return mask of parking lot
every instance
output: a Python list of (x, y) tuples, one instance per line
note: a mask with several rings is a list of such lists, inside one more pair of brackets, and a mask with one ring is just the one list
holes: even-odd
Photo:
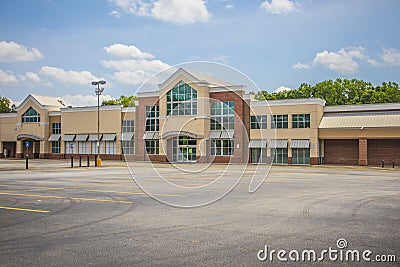
[[(133, 174), (148, 175), (149, 186), (157, 189), (154, 197), (148, 196), (133, 180), (128, 169), (123, 162), (104, 162), (104, 167), (68, 168), (69, 161), (33, 160), (29, 170), (25, 170), (23, 160), (4, 160), (0, 161), (0, 266), (67, 266), (76, 265), (109, 266), (277, 266), (366, 266), (398, 266), (400, 261), (400, 170), (388, 168), (321, 166), (273, 166), (268, 177), (258, 191), (249, 195), (248, 188), (255, 166), (238, 165), (228, 172), (233, 180), (236, 173), (243, 172), (243, 177), (229, 194), (210, 204), (194, 208), (184, 208), (162, 203), (185, 203), (197, 193), (182, 194), (180, 190), (161, 188), (148, 164), (142, 163), (131, 163)], [(261, 262), (257, 257), (258, 252), (267, 245), (270, 249), (298, 250), (311, 249), (318, 251), (337, 246), (336, 241), (341, 238), (346, 239), (348, 248), (373, 251), (373, 255), (396, 255), (397, 262), (385, 263), (369, 262), (333, 262), (326, 259), (320, 262), (281, 262), (277, 260)], [(197, 188), (207, 184), (226, 169), (226, 165), (214, 165), (209, 167), (208, 172), (182, 172), (167, 164), (155, 164), (160, 173), (167, 174), (169, 181), (180, 186)], [(216, 184), (207, 191), (211, 195), (227, 184)], [(259, 167), (257, 171), (268, 173), (268, 167)]]

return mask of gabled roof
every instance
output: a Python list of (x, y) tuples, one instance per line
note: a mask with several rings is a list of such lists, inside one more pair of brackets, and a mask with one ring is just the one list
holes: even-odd
[(33, 94), (30, 94), (17, 106), (17, 110), (21, 109), (30, 99), (43, 109), (47, 109), (58, 110), (63, 107), (64, 107), (58, 100), (58, 98), (47, 96)]
[(159, 85), (159, 89), (162, 90), (169, 86), (177, 77), (181, 75), (185, 77), (189, 80), (195, 83), (200, 86), (206, 86), (212, 88), (217, 88), (236, 89), (238, 86), (237, 90), (238, 89), (244, 90), (242, 85), (236, 85), (207, 75), (191, 71), (186, 69), (180, 68), (175, 72), (169, 78)]
[(194, 72), (190, 70), (184, 70), (189, 73), (199, 81), (207, 82), (209, 87), (218, 87), (222, 86), (224, 87), (235, 86), (235, 84), (230, 83), (205, 74)]

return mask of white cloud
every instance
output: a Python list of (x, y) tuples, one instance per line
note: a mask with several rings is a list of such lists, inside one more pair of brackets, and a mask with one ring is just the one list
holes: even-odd
[(261, 8), (273, 14), (287, 14), (291, 12), (297, 11), (297, 6), (301, 5), (290, 0), (271, 0), (271, 3), (270, 1), (266, 1), (261, 4), (260, 7)]
[(213, 57), (212, 56), (211, 60), (214, 61), (220, 62), (226, 64), (228, 63), (228, 57), (225, 55), (218, 55)]
[(291, 88), (283, 86), (278, 87), (274, 92), (277, 93), (285, 91), (288, 91), (293, 90)]
[(112, 11), (108, 14), (117, 18), (120, 18), (121, 16), (120, 12), (116, 11), (118, 10), (114, 10)]
[(24, 46), (17, 43), (13, 42), (0, 41), (0, 61), (10, 62), (23, 61), (21, 62), (28, 61), (32, 61), (40, 59), (43, 57), (41, 53), (37, 48), (33, 48), (29, 50)]
[[(60, 98), (64, 103), (67, 106), (79, 107), (82, 106), (97, 106), (97, 96), (93, 95), (66, 95)], [(100, 98), (100, 103), (105, 100), (109, 100), (113, 98), (109, 95), (101, 95)]]
[(140, 59), (149, 58), (151, 59), (155, 57), (155, 56), (150, 53), (146, 52), (142, 52), (140, 49), (133, 45), (126, 45), (117, 43), (104, 48), (106, 52), (107, 53), (113, 56), (121, 58), (135, 58)]
[(126, 59), (128, 60), (105, 60), (101, 61), (101, 64), (105, 67), (114, 69), (120, 71), (131, 71), (140, 70), (152, 72), (157, 72), (165, 69), (169, 67), (169, 65), (165, 63), (160, 60), (133, 60)]
[(387, 49), (383, 48), (383, 53), (381, 57), (384, 62), (390, 65), (394, 65), (396, 66), (400, 65), (400, 51), (396, 50), (397, 49), (391, 48)]
[(359, 65), (356, 60), (364, 60), (370, 64), (375, 65), (376, 61), (372, 60), (364, 54), (364, 48), (360, 47), (350, 48), (345, 49), (343, 48), (336, 52), (331, 52), (325, 51), (317, 53), (313, 61), (313, 65), (320, 65), (326, 68), (341, 74), (353, 74), (357, 72)]
[(165, 63), (160, 60), (110, 60), (108, 61), (104, 60), (100, 63), (105, 67), (117, 70), (113, 75), (114, 80), (119, 83), (137, 85), (141, 84), (154, 74), (164, 70), (171, 66)]
[(199, 22), (204, 22), (208, 21), (211, 15), (207, 9), (204, 0), (161, 0), (146, 2), (143, 0), (112, 0), (123, 12), (134, 14), (141, 16), (151, 16), (159, 20), (180, 24), (187, 24)]
[(42, 81), (42, 79), (35, 73), (31, 72), (27, 72), (23, 75), (21, 75), (19, 76), (22, 81), (37, 83), (43, 82)]
[(17, 84), (18, 82), (17, 78), (12, 74), (4, 71), (0, 69), (0, 84), (5, 85), (13, 84)]
[(310, 65), (308, 64), (303, 64), (298, 62), (298, 63), (295, 64), (291, 67), (294, 69), (309, 69), (310, 67)]
[(230, 10), (234, 9), (234, 5), (232, 4), (227, 4), (225, 7), (225, 9)]
[(96, 80), (100, 80), (90, 72), (88, 71), (83, 71), (79, 72), (75, 71), (65, 71), (64, 69), (53, 67), (45, 66), (43, 67), (42, 67), (39, 73), (41, 75), (47, 76), (63, 83), (68, 84), (72, 84), (89, 85), (92, 81)]

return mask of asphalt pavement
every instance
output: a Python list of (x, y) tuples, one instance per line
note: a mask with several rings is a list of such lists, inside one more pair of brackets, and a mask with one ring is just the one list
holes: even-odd
[[(227, 170), (226, 165), (205, 166), (156, 164), (151, 168), (146, 163), (131, 163), (129, 170), (122, 161), (105, 162), (103, 167), (69, 168), (68, 160), (60, 161), (38, 160), (32, 162), (31, 169), (25, 171), (23, 161), (2, 159), (0, 165), (0, 266), (7, 266), (354, 266), (399, 266), (400, 258), (400, 170), (363, 167), (319, 166), (274, 166), (271, 170), (266, 166), (236, 165)], [(326, 256), (321, 260), (295, 261), (289, 258), (289, 251), (315, 250), (318, 256), (330, 247), (344, 253), (349, 249), (362, 251), (371, 250), (370, 262), (363, 260), (358, 261), (331, 260)], [(255, 171), (269, 175), (256, 192), (249, 194), (249, 185)], [(377, 257), (395, 255), (396, 262), (377, 263)], [(276, 251), (271, 258), (259, 261), (267, 245), (268, 252)], [(286, 262), (277, 258), (278, 250), (286, 251)], [(346, 241), (346, 246), (339, 249), (337, 240)], [(198, 207), (187, 207), (199, 203)], [(222, 177), (220, 181), (215, 182), (217, 177)]]

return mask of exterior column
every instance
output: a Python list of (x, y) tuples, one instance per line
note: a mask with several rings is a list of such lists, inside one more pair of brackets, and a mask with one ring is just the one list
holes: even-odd
[(368, 140), (364, 138), (365, 139), (359, 139), (359, 152), (358, 165), (361, 166), (367, 166), (368, 164)]
[(24, 145), (23, 147), (22, 142), (21, 140), (17, 140), (16, 145), (16, 158), (24, 158)]

